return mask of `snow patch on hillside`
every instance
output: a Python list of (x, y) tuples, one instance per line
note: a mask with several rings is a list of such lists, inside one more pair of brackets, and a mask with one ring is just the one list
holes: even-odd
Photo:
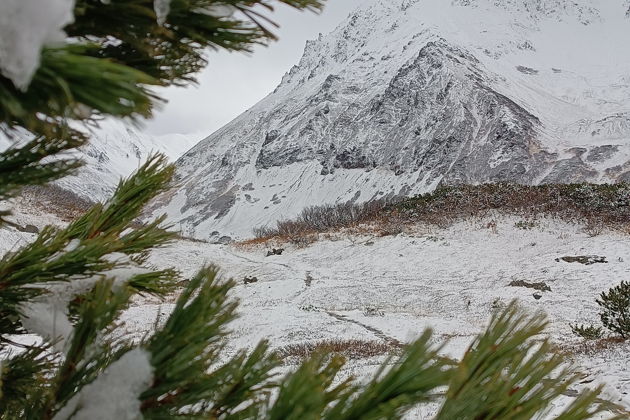
[[(85, 164), (76, 176), (69, 176), (56, 181), (56, 184), (77, 194), (82, 198), (92, 201), (103, 201), (111, 196), (120, 179), (128, 176), (142, 164), (150, 154), (160, 152), (166, 155), (173, 162), (195, 144), (200, 139), (195, 135), (172, 134), (158, 135), (150, 135), (143, 132), (139, 127), (135, 127), (125, 122), (108, 119), (99, 122), (97, 127), (87, 127), (76, 125), (78, 129), (89, 132), (90, 139), (87, 145), (80, 149), (75, 155), (84, 160)], [(18, 132), (16, 139), (10, 140), (0, 132), (0, 151), (30, 137), (26, 134)]]

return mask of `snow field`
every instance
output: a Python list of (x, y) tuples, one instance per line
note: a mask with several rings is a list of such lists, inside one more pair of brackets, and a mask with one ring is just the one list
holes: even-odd
[[(630, 243), (625, 235), (608, 232), (592, 238), (579, 227), (541, 218), (533, 228), (525, 230), (516, 226), (520, 219), (512, 217), (498, 217), (495, 227), (488, 228), (488, 220), (465, 221), (446, 229), (419, 227), (414, 234), (380, 238), (339, 238), (335, 240), (324, 240), (302, 249), (288, 247), (281, 256), (266, 257), (266, 249), (261, 247), (245, 250), (233, 246), (213, 245), (183, 241), (154, 253), (149, 262), (159, 267), (173, 265), (181, 267), (188, 276), (205, 264), (219, 264), (224, 276), (233, 278), (239, 282), (233, 293), (241, 302), (239, 319), (232, 324), (231, 350), (250, 346), (262, 339), (269, 339), (273, 347), (332, 339), (394, 340), (408, 342), (419, 336), (426, 327), (435, 330), (435, 342), (449, 341), (444, 351), (450, 357), (460, 357), (474, 336), (482, 330), (495, 309), (516, 298), (527, 311), (544, 311), (550, 318), (549, 334), (555, 344), (568, 351), (583, 341), (571, 333), (569, 323), (598, 323), (596, 296), (630, 276)], [(620, 344), (599, 353), (569, 355), (583, 373), (585, 386), (605, 383), (605, 396), (614, 402), (630, 407), (630, 360), (627, 356), (629, 344)], [(146, 301), (129, 309), (124, 316), (125, 330), (131, 336), (139, 336), (152, 326), (157, 316), (166, 317), (172, 305)], [(361, 377), (367, 376), (383, 358), (371, 360), (351, 361), (344, 372)], [(555, 260), (561, 256), (598, 255), (607, 257), (608, 263), (588, 265)], [(507, 286), (514, 280), (546, 283), (551, 289), (538, 301), (533, 296), (535, 289)], [(260, 281), (245, 286), (242, 281), (245, 276), (255, 276)], [(423, 418), (433, 410), (428, 408), (419, 411), (411, 418)]]

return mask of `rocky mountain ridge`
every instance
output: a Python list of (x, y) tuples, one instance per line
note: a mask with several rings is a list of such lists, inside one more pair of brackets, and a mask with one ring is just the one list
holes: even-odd
[(534, 0), (397, 0), (391, 1), (369, 0), (332, 33), (307, 43), (302, 59), (285, 76), (276, 90), (262, 101), (190, 150), (178, 162), (180, 187), (157, 201), (156, 212), (166, 211), (185, 234), (206, 239), (222, 235), (248, 237), (252, 228), (293, 216), (307, 206), (422, 193), (444, 184), (514, 181), (529, 184), (556, 182), (616, 182), (630, 180), (630, 56), (624, 43), (630, 33), (629, 4), (628, 0), (576, 0), (571, 2)]

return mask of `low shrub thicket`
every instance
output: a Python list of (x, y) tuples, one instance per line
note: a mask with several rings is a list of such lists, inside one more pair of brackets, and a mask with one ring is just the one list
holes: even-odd
[[(445, 227), (460, 220), (472, 217), (483, 217), (495, 211), (530, 219), (540, 216), (547, 216), (584, 225), (586, 231), (595, 234), (606, 228), (630, 231), (630, 184), (603, 185), (587, 184), (555, 184), (532, 186), (504, 183), (497, 184), (467, 185), (439, 188), (431, 193), (410, 198), (394, 200), (379, 200), (359, 204), (349, 203), (308, 207), (296, 219), (279, 221), (276, 226), (254, 229), (254, 235), (259, 239), (281, 238), (296, 243), (306, 242), (309, 235), (334, 231), (360, 224), (371, 224), (383, 227), (385, 232), (398, 232), (402, 229), (391, 229), (387, 227), (407, 225), (420, 222)], [(536, 223), (529, 221), (522, 226), (534, 227)]]
[(404, 200), (389, 211), (396, 212), (407, 220), (420, 221), (441, 225), (451, 223), (456, 220), (472, 216), (482, 216), (492, 211), (497, 211), (527, 217), (542, 215), (556, 217), (563, 220), (582, 223), (586, 225), (603, 225), (607, 227), (627, 227), (630, 222), (630, 184), (603, 185), (587, 184), (552, 184), (537, 186), (528, 186), (516, 184), (500, 183), (474, 186), (468, 185), (438, 188), (435, 192)]
[(284, 237), (294, 242), (305, 236), (347, 227), (366, 222), (375, 220), (385, 213), (383, 212), (392, 205), (392, 201), (386, 200), (377, 200), (359, 204), (345, 203), (333, 205), (311, 206), (304, 209), (296, 219), (279, 221), (275, 228), (263, 227), (254, 229), (254, 235), (258, 238)]
[(95, 204), (71, 191), (54, 184), (41, 186), (35, 185), (27, 187), (23, 189), (21, 198), (26, 201), (30, 201), (33, 205), (58, 216), (63, 220), (70, 221), (79, 217), (89, 210)]
[(317, 353), (340, 355), (350, 360), (362, 359), (385, 355), (399, 354), (402, 348), (387, 342), (359, 340), (355, 339), (345, 340), (334, 339), (317, 342), (310, 342), (285, 346), (277, 350), (277, 354), (281, 359), (294, 358), (306, 359)]

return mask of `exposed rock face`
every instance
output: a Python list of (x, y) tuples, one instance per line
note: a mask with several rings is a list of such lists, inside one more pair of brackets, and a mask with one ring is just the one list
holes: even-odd
[[(283, 121), (284, 131), (273, 130), (268, 133), (256, 160), (256, 168), (263, 170), (276, 166), (281, 167), (300, 162), (316, 161), (322, 166), (321, 175), (333, 174), (337, 169), (364, 169), (385, 168), (397, 174), (422, 172), (430, 175), (424, 179), (430, 183), (447, 175), (449, 182), (470, 182), (512, 180), (528, 182), (533, 178), (530, 149), (534, 149), (538, 119), (508, 98), (487, 87), (475, 58), (441, 40), (430, 42), (420, 50), (416, 58), (397, 71), (383, 92), (375, 96), (362, 107), (334, 106), (343, 102), (341, 96), (346, 87), (339, 77), (328, 76), (319, 90), (303, 106), (299, 111)], [(509, 158), (495, 165), (492, 156), (498, 153)]]
[(297, 215), (305, 206), (422, 193), (442, 184), (512, 181), (524, 183), (557, 182), (616, 182), (630, 177), (630, 54), (619, 34), (630, 35), (627, 0), (509, 0), (505, 1), (485, 0), (372, 0), (354, 13), (330, 35), (307, 43), (303, 58), (284, 78), (279, 87), (264, 100), (185, 154), (178, 162), (181, 188), (161, 198), (156, 206), (164, 205), (185, 234), (207, 238), (213, 233), (235, 237), (249, 237), (252, 228)]

